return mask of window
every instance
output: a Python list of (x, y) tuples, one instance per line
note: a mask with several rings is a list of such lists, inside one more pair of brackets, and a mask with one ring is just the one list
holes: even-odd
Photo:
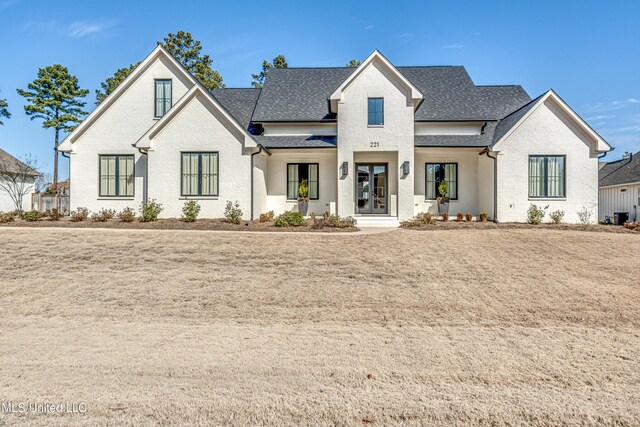
[(301, 182), (306, 179), (308, 183), (309, 189), (308, 195), (309, 199), (316, 200), (319, 198), (318, 163), (289, 163), (287, 166), (287, 199), (298, 199), (298, 187)]
[(565, 156), (529, 156), (529, 198), (544, 198), (565, 197)]
[(134, 155), (99, 155), (99, 195), (102, 197), (134, 197)]
[(457, 185), (457, 163), (426, 163), (425, 178), (425, 199), (435, 199), (440, 196), (439, 191), (439, 186), (442, 181), (446, 181), (448, 185), (448, 192), (446, 197), (453, 200), (458, 200)]
[(380, 126), (384, 124), (384, 102), (383, 98), (368, 98), (368, 126)]
[(157, 118), (161, 117), (171, 108), (172, 104), (172, 81), (169, 79), (162, 79), (158, 80), (155, 80), (155, 109), (154, 116)]
[(181, 196), (217, 196), (219, 180), (218, 175), (218, 152), (204, 152), (202, 153), (182, 153), (181, 180)]

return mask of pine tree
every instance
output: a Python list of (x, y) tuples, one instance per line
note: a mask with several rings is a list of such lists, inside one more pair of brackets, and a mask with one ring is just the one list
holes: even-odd
[[(8, 110), (8, 104), (6, 100), (7, 99), (0, 99), (0, 117), (3, 117), (8, 119), (11, 117), (11, 113)], [(0, 126), (1, 125), (5, 124), (1, 121), (0, 122)]]
[(273, 59), (273, 63), (270, 63), (266, 60), (263, 61), (262, 69), (260, 73), (256, 74), (252, 74), (253, 81), (251, 83), (254, 87), (259, 88), (263, 87), (265, 79), (266, 79), (268, 72), (271, 68), (288, 68), (288, 64), (284, 55), (278, 55)]
[(117, 70), (112, 77), (107, 78), (104, 82), (101, 83), (102, 90), (96, 90), (96, 103), (95, 101), (96, 106), (105, 100), (108, 95), (112, 93), (125, 78), (141, 63), (139, 61), (138, 63), (132, 64), (128, 67), (122, 68)]
[(347, 62), (346, 67), (349, 68), (353, 68), (358, 67), (361, 63), (361, 61), (354, 59), (353, 59), (348, 63)]
[(26, 98), (28, 104), (24, 106), (25, 112), (32, 119), (42, 119), (44, 128), (55, 128), (54, 153), (54, 162), (53, 183), (56, 184), (58, 180), (58, 148), (60, 131), (71, 132), (80, 122), (87, 113), (82, 108), (87, 103), (80, 100), (90, 92), (80, 88), (77, 77), (70, 74), (67, 68), (58, 64), (38, 69), (37, 78), (29, 84), (27, 90), (17, 89), (18, 94)]
[(161, 45), (170, 53), (204, 86), (209, 90), (224, 87), (223, 80), (219, 73), (211, 68), (213, 61), (208, 55), (201, 55), (202, 46), (200, 40), (194, 40), (191, 33), (180, 30), (176, 34), (170, 33), (164, 38), (164, 42), (157, 42)]

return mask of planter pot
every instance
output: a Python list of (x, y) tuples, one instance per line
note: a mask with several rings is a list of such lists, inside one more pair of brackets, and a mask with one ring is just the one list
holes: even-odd
[(308, 208), (308, 201), (298, 201), (298, 211), (303, 213), (302, 214), (305, 216), (307, 216)]
[(438, 203), (438, 212), (442, 214), (443, 213), (449, 213), (449, 200), (439, 200)]

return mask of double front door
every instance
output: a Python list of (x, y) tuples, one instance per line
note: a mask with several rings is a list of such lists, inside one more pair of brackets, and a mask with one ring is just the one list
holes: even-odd
[(356, 164), (356, 172), (357, 176), (356, 189), (356, 214), (388, 214), (388, 177), (387, 164)]

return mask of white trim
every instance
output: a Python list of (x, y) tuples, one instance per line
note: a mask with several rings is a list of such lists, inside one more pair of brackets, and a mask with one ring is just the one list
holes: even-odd
[(159, 120), (134, 144), (134, 147), (141, 149), (152, 149), (151, 142), (160, 131), (176, 116), (183, 110), (185, 106), (199, 94), (203, 95), (211, 104), (214, 108), (222, 114), (226, 121), (244, 136), (243, 146), (248, 147), (257, 147), (256, 142), (246, 129), (239, 125), (237, 121), (223, 108), (210, 92), (205, 89), (200, 85), (196, 84)]
[(629, 186), (640, 185), (640, 181), (635, 182), (625, 183), (620, 184), (616, 184), (604, 186), (599, 186), (600, 189), (611, 188), (626, 186)]
[(113, 92), (90, 113), (75, 130), (68, 135), (60, 144), (58, 150), (64, 152), (72, 152), (75, 140), (85, 132), (107, 108), (109, 108), (133, 83), (141, 75), (155, 62), (158, 57), (163, 56), (169, 60), (183, 76), (195, 85), (199, 82), (165, 49), (159, 44), (135, 69), (131, 74), (124, 79)]
[(390, 63), (378, 50), (375, 50), (366, 58), (348, 78), (343, 81), (341, 85), (337, 88), (329, 98), (331, 112), (337, 112), (337, 107), (338, 103), (341, 99), (343, 91), (356, 79), (363, 73), (365, 69), (375, 61), (378, 61), (386, 67), (391, 73), (395, 77), (409, 89), (411, 101), (414, 101), (414, 109), (418, 106), (420, 99), (421, 101), (424, 97), (420, 90), (415, 86)]
[(586, 134), (594, 139), (594, 152), (599, 153), (611, 151), (612, 147), (601, 137), (551, 89), (542, 96), (538, 100), (533, 107), (529, 109), (525, 115), (513, 126), (509, 130), (506, 134), (501, 137), (497, 142), (493, 144), (493, 151), (501, 143), (507, 139), (536, 109), (550, 98), (558, 104), (564, 113), (568, 115)]

